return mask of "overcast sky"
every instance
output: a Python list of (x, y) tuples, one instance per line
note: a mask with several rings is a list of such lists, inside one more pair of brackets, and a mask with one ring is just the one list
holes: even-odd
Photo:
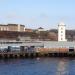
[(42, 27), (46, 29), (57, 28), (58, 23), (62, 21), (67, 25), (67, 28), (74, 29), (75, 29), (75, 0), (0, 0), (0, 23), (2, 24), (6, 23), (4, 24), (12, 23), (23, 24), (28, 28), (35, 28)]

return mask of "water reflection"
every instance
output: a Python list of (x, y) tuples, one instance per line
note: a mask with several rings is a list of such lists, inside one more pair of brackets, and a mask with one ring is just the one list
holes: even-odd
[(69, 75), (68, 67), (69, 67), (68, 59), (64, 58), (62, 58), (58, 63), (56, 75)]
[(4, 60), (0, 60), (0, 75), (75, 75), (75, 57), (74, 59), (66, 58), (36, 58), (34, 59), (16, 59)]

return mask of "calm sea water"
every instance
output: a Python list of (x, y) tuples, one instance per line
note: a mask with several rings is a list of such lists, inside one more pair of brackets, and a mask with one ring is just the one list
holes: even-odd
[(75, 75), (75, 58), (36, 58), (34, 59), (16, 59), (4, 60), (0, 60), (0, 75)]

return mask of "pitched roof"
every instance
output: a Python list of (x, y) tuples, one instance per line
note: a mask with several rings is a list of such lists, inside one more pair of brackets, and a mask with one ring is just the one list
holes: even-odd
[(41, 27), (40, 27), (37, 29), (45, 29)]

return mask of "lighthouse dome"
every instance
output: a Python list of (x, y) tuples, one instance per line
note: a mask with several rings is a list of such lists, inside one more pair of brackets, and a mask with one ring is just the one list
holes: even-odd
[(63, 25), (64, 26), (65, 25), (64, 22), (60, 22), (59, 25)]

